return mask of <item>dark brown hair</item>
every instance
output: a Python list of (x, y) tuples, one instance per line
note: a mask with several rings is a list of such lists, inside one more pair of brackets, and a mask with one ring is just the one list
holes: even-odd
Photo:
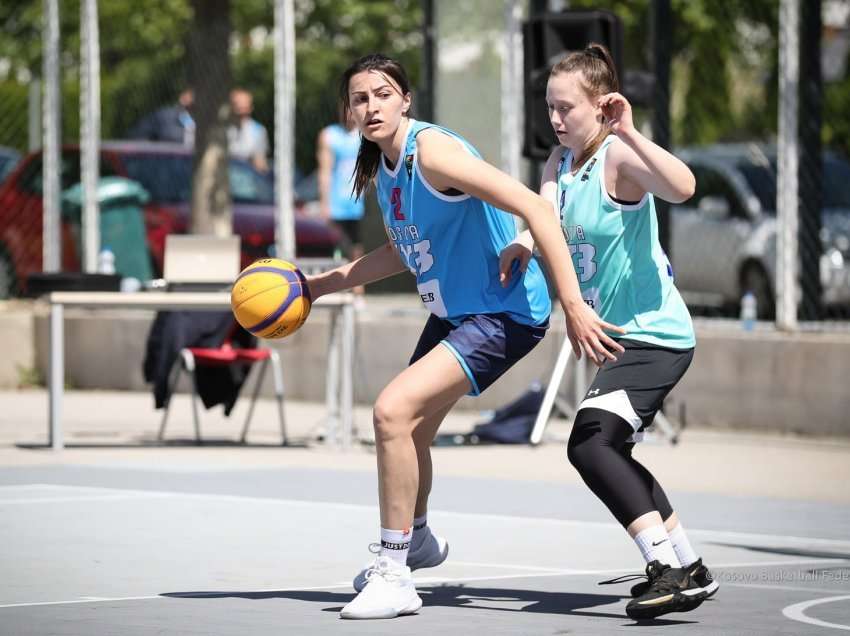
[[(619, 91), (619, 83), (612, 57), (609, 51), (604, 45), (597, 43), (589, 43), (584, 50), (570, 53), (554, 65), (550, 73), (550, 77), (562, 74), (581, 72), (582, 76), (582, 85), (589, 97), (595, 98), (608, 93)], [(575, 164), (579, 166), (596, 151), (604, 140), (610, 133), (610, 127), (603, 122), (602, 130), (583, 151)]]
[[(344, 121), (350, 112), (349, 87), (350, 80), (354, 75), (366, 71), (376, 71), (392, 79), (399, 87), (402, 95), (410, 94), (410, 85), (404, 68), (396, 61), (381, 54), (370, 54), (357, 60), (343, 72), (339, 86), (342, 117)], [(377, 144), (369, 140), (361, 134), (361, 141), (355, 167), (353, 192), (358, 199), (363, 194), (376, 174), (381, 157), (381, 152)]]

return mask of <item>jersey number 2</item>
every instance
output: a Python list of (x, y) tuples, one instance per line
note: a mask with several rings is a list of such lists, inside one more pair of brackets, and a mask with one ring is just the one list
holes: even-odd
[(391, 201), (393, 216), (395, 220), (405, 220), (405, 217), (401, 209), (402, 202), (401, 197), (401, 188), (397, 187), (393, 187), (391, 191)]

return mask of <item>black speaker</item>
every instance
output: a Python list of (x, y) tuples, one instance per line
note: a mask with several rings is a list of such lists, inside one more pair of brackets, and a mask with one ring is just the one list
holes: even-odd
[(588, 43), (596, 42), (604, 45), (610, 50), (618, 76), (622, 83), (623, 73), (622, 63), (623, 37), (622, 22), (615, 14), (602, 10), (567, 10), (559, 13), (546, 13), (532, 17), (523, 24), (524, 74), (524, 103), (525, 119), (523, 153), (526, 158), (545, 160), (557, 142), (551, 126), (545, 101), (546, 86), (551, 68), (569, 52), (583, 50)]

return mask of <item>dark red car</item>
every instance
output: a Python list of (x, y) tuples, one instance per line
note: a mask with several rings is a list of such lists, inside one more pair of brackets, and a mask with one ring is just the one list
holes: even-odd
[[(147, 242), (154, 272), (158, 277), (162, 271), (165, 236), (171, 233), (186, 233), (189, 228), (193, 153), (183, 146), (156, 142), (134, 141), (117, 141), (101, 143), (101, 176), (123, 176), (139, 183), (150, 193), (150, 202), (143, 208)], [(40, 151), (26, 156), (0, 187), (0, 299), (24, 291), (27, 275), (42, 270), (42, 224), (43, 216), (42, 193), (42, 156)], [(260, 174), (247, 162), (231, 159), (229, 167), (231, 192), (233, 203), (233, 232), (242, 237), (242, 266), (274, 253), (275, 235), (274, 185), (271, 176)], [(325, 221), (299, 214), (300, 202), (296, 201), (295, 237), (297, 257), (331, 257), (340, 239), (339, 231)], [(75, 234), (79, 232), (63, 215), (61, 235), (63, 271), (79, 271), (81, 258), (76, 246)], [(63, 192), (80, 181), (79, 150), (77, 146), (65, 146), (61, 156), (61, 188)]]

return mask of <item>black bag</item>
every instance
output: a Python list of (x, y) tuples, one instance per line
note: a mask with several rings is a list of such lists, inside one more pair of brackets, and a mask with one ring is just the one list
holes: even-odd
[(529, 442), (532, 430), (538, 413), (543, 401), (545, 391), (540, 383), (533, 383), (526, 392), (513, 401), (497, 410), (492, 415), (489, 421), (477, 424), (473, 429), (471, 436), (477, 437), (479, 442), (487, 443), (524, 444)]
[(545, 394), (545, 388), (539, 382), (535, 382), (521, 395), (516, 399), (492, 413), (487, 421), (475, 425), (472, 432), (464, 434), (453, 434), (449, 433), (437, 435), (434, 440), (434, 446), (452, 446), (496, 443), (511, 444), (522, 444), (529, 443), (534, 424)]

